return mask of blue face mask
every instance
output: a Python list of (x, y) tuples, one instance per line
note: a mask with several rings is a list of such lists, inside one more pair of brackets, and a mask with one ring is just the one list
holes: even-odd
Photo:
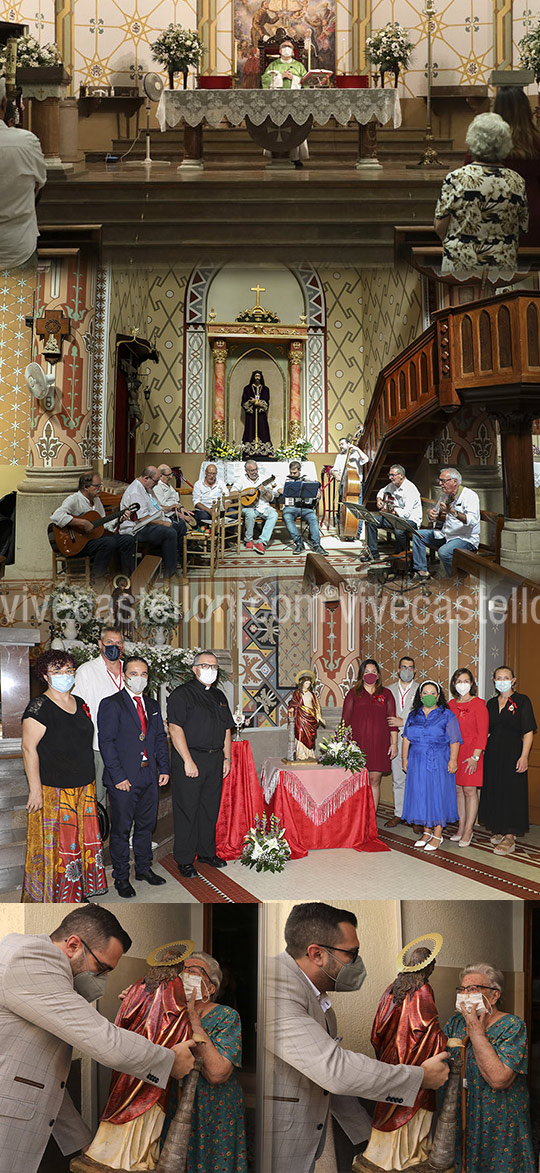
[(51, 674), (50, 681), (51, 686), (56, 690), (60, 692), (69, 692), (75, 683), (75, 674)]
[(113, 662), (117, 661), (121, 654), (121, 650), (118, 645), (114, 644), (115, 645), (106, 645), (104, 648), (104, 653), (107, 659)]

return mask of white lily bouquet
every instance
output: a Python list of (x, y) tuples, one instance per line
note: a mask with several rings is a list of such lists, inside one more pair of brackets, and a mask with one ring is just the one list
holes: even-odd
[(524, 68), (532, 70), (534, 74), (536, 83), (540, 83), (540, 18), (535, 25), (526, 34), (518, 43), (518, 48), (520, 52), (520, 63)]
[(139, 618), (144, 628), (147, 632), (155, 627), (162, 627), (169, 631), (174, 629), (178, 624), (182, 615), (182, 609), (171, 597), (167, 592), (159, 589), (153, 589), (142, 596), (139, 606)]
[(366, 759), (363, 751), (354, 740), (351, 727), (341, 722), (331, 737), (323, 738), (320, 744), (320, 754), (319, 761), (321, 765), (336, 766), (355, 772), (364, 767)]
[[(56, 45), (51, 43), (40, 44), (33, 36), (25, 34), (17, 39), (17, 66), (24, 67), (53, 66), (62, 64), (62, 58)], [(0, 73), (4, 71), (6, 57), (6, 46), (0, 46)]]
[(366, 39), (365, 46), (366, 55), (369, 61), (383, 71), (390, 71), (401, 66), (406, 67), (414, 46), (409, 39), (407, 31), (399, 22), (388, 22), (385, 27)]
[(55, 622), (60, 622), (67, 619), (74, 619), (80, 624), (86, 624), (93, 618), (97, 604), (97, 597), (91, 588), (73, 586), (65, 583), (54, 588), (49, 599), (52, 617)]
[(281, 828), (279, 818), (271, 814), (269, 822), (265, 812), (262, 817), (257, 814), (255, 818), (255, 824), (246, 835), (240, 862), (246, 866), (253, 868), (258, 872), (262, 871), (275, 873), (284, 871), (284, 866), (291, 854), (290, 848), (285, 837), (285, 830)]

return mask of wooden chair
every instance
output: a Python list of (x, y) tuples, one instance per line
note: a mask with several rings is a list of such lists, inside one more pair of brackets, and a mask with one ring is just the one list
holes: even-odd
[(66, 556), (52, 550), (52, 574), (53, 582), (56, 582), (61, 576), (65, 577), (66, 582), (84, 582), (85, 586), (91, 586), (91, 560), (90, 556), (82, 554), (78, 556)]
[(292, 42), (295, 59), (301, 62), (307, 70), (308, 62), (308, 54), (305, 44), (304, 39), (288, 35), (285, 29), (279, 28), (272, 38), (260, 38), (258, 43), (260, 66), (260, 72), (259, 85), (262, 85), (262, 77), (272, 59), (279, 58), (281, 42), (286, 39)]
[(187, 558), (189, 547), (194, 548), (197, 554), (209, 557), (210, 574), (213, 579), (219, 560), (220, 550), (220, 509), (219, 500), (212, 505), (211, 524), (200, 526), (196, 529), (188, 530), (184, 536), (183, 547), (183, 576), (187, 577)]
[(225, 554), (225, 543), (228, 541), (236, 540), (236, 550), (239, 554), (241, 547), (242, 521), (243, 520), (240, 493), (232, 493), (227, 497), (222, 499), (222, 507), (225, 511), (220, 519), (220, 551), (221, 559), (223, 559)]

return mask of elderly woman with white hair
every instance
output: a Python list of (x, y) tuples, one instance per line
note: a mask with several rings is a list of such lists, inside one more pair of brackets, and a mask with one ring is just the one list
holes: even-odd
[[(202, 1064), (193, 1108), (186, 1173), (247, 1173), (246, 1143), (243, 1094), (234, 1068), (241, 1066), (241, 1021), (236, 1011), (215, 1001), (223, 980), (222, 971), (216, 960), (206, 952), (197, 951), (185, 961), (182, 977), (193, 1033), (202, 1040), (194, 1052)], [(177, 1084), (173, 1081), (162, 1138), (163, 1143), (177, 1106)]]
[(455, 1173), (535, 1173), (527, 1082), (527, 1030), (522, 1019), (499, 1008), (504, 992), (504, 979), (502, 973), (487, 963), (466, 965), (460, 976), (460, 984), (457, 988), (456, 1011), (444, 1028), (450, 1049), (454, 1044), (464, 1047), (465, 1138), (462, 1131), (462, 1114), (458, 1112), (455, 1157)]
[(528, 226), (528, 210), (525, 182), (516, 172), (503, 166), (503, 162), (513, 151), (512, 133), (508, 125), (498, 114), (481, 114), (474, 119), (468, 128), (466, 140), (473, 161), (448, 174), (443, 182), (440, 196), (436, 206), (434, 226), (443, 243), (442, 276), (452, 276), (461, 281), (478, 278), (485, 282), (510, 281), (518, 267), (518, 242), (520, 230), (526, 233)]

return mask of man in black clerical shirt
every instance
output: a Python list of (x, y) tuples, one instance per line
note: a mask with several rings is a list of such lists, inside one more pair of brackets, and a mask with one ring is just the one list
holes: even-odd
[(231, 769), (231, 733), (234, 723), (225, 695), (214, 686), (219, 671), (216, 656), (209, 652), (202, 652), (195, 657), (193, 668), (194, 679), (174, 689), (168, 700), (168, 718), (172, 747), (171, 771), (174, 827), (175, 833), (174, 856), (182, 876), (192, 878), (198, 875), (194, 865), (195, 856), (201, 863), (220, 868), (227, 864), (216, 855), (216, 825), (219, 812), (223, 779)]

